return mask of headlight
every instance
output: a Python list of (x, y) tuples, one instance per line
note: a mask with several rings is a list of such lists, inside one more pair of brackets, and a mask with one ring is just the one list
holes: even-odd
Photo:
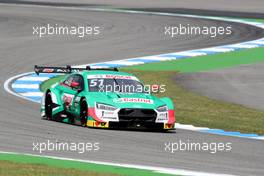
[(166, 112), (168, 109), (166, 105), (162, 106), (161, 106), (157, 108), (157, 111), (160, 112)]
[(102, 110), (113, 111), (117, 109), (116, 107), (109, 105), (100, 103), (96, 103), (96, 108)]

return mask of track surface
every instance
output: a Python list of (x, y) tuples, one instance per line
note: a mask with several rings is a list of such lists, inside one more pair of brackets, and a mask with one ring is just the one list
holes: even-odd
[[(187, 0), (183, 1), (175, 0), (139, 0), (135, 1), (113, 0), (74, 0), (76, 1), (68, 0), (1, 0), (2, 2), (11, 3), (19, 3), (17, 2), (29, 3), (33, 2), (41, 4), (46, 4), (53, 3), (68, 5), (83, 6), (87, 5), (100, 6), (119, 7), (124, 8), (135, 8), (168, 9), (168, 8), (181, 10), (185, 9), (192, 13), (194, 9), (201, 10), (211, 10), (215, 12), (218, 11), (225, 11), (222, 14), (226, 15), (226, 12), (239, 12), (254, 13), (258, 13), (263, 14), (264, 12), (263, 5), (263, 1), (259, 0), (250, 0), (252, 1), (244, 0)], [(187, 10), (192, 8), (193, 10)]]
[[(0, 44), (1, 60), (0, 64), (1, 84), (11, 76), (31, 70), (34, 64), (58, 65), (75, 64), (80, 64), (150, 55), (223, 44), (253, 39), (261, 35), (261, 31), (255, 32), (254, 28), (243, 25), (239, 26), (232, 26), (235, 32), (233, 36), (224, 38), (217, 38), (213, 40), (206, 37), (194, 36), (187, 40), (191, 36), (183, 36), (176, 39), (170, 39), (163, 36), (162, 31), (164, 25), (182, 24), (189, 23), (196, 25), (228, 25), (224, 23), (194, 19), (143, 15), (121, 14), (73, 10), (44, 9), (36, 7), (32, 8), (11, 6), (13, 7), (0, 6)], [(32, 153), (36, 154), (32, 149), (32, 142), (44, 142), (49, 139), (54, 142), (56, 140), (67, 142), (100, 142), (101, 151), (81, 154), (74, 152), (46, 152), (45, 154), (83, 159), (125, 163), (157, 166), (223, 173), (245, 175), (264, 175), (264, 170), (262, 164), (264, 160), (263, 142), (254, 140), (219, 136), (182, 130), (177, 130), (177, 133), (160, 133), (90, 129), (42, 120), (39, 115), (39, 105), (9, 95), (1, 88), (0, 96), (1, 100), (0, 105), (1, 114), (0, 119), (0, 150)], [(40, 39), (32, 35), (32, 26), (46, 23), (71, 24), (89, 24), (103, 26), (102, 36), (83, 39), (75, 38), (51, 37)], [(171, 154), (164, 152), (164, 142), (180, 142), (178, 140), (196, 142), (232, 142), (232, 151), (226, 153), (220, 152), (213, 155), (208, 152), (188, 151), (182, 151)]]

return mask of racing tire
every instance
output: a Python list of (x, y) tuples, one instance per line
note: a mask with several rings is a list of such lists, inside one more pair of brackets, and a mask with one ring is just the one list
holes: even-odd
[(45, 101), (45, 109), (46, 119), (48, 120), (52, 120), (52, 112), (53, 106), (52, 108), (53, 104), (52, 99), (51, 92), (49, 92), (46, 94)]
[(87, 125), (87, 115), (88, 107), (85, 99), (82, 99), (80, 105), (80, 114), (81, 126), (86, 127)]

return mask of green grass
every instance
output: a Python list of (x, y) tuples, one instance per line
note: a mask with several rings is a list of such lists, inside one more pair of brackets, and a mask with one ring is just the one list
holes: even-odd
[(64, 78), (66, 76), (64, 75), (59, 75), (61, 76), (56, 76), (51, 79), (48, 80), (41, 83), (40, 88), (41, 91), (44, 92), (45, 92), (47, 88), (48, 88), (53, 84), (58, 82)]
[(233, 19), (237, 20), (235, 19), (242, 20), (252, 22), (257, 22), (264, 23), (264, 19), (258, 19), (250, 18), (246, 18), (232, 17), (220, 16), (227, 19)]
[(69, 175), (99, 176), (116, 176), (120, 175), (125, 176), (168, 176), (171, 174), (165, 174), (157, 173), (150, 171), (146, 170), (129, 168), (113, 166), (101, 165), (95, 164), (76, 161), (55, 159), (46, 157), (34, 156), (25, 155), (21, 154), (10, 154), (0, 153), (0, 176), (22, 176), (34, 175), (47, 176), (58, 176)]
[(42, 164), (27, 164), (14, 162), (6, 161), (0, 161), (0, 176), (28, 176), (32, 175), (37, 176), (119, 176), (116, 174), (109, 174), (103, 173), (105, 174), (95, 172), (83, 171), (75, 169), (62, 169), (58, 167), (53, 167)]
[(244, 19), (244, 20), (253, 22), (257, 22), (264, 23), (264, 19)]
[(257, 48), (245, 50), (230, 52), (204, 56), (199, 56), (185, 59), (181, 59), (172, 61), (167, 61), (152, 63), (141, 65), (126, 67), (125, 69), (131, 70), (164, 71), (169, 71), (190, 72), (194, 72), (210, 70), (224, 68), (231, 67), (239, 65), (255, 63), (264, 61), (264, 47), (259, 47), (261, 48)]
[[(202, 126), (212, 128), (218, 128), (223, 129), (229, 131), (238, 131), (246, 133), (253, 133), (264, 134), (264, 130), (263, 126), (264, 122), (264, 113), (253, 109), (248, 108), (238, 105), (219, 101), (210, 99), (191, 92), (186, 90), (175, 84), (172, 78), (178, 72), (170, 71), (164, 71), (160, 72), (152, 71), (147, 71), (125, 70), (138, 76), (145, 84), (166, 84), (166, 92), (157, 96), (167, 96), (171, 98), (176, 106), (176, 110), (177, 122), (184, 124), (191, 124), (197, 126)], [(61, 76), (54, 79), (50, 79), (40, 86), (43, 91), (48, 87), (53, 84), (63, 77)]]

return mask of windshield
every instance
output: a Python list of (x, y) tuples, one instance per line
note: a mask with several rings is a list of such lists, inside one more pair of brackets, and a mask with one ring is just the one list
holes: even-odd
[(106, 78), (91, 78), (93, 79), (88, 79), (89, 89), (90, 92), (113, 92), (132, 93), (145, 93), (144, 87), (143, 84), (136, 80), (130, 79), (124, 79)]

